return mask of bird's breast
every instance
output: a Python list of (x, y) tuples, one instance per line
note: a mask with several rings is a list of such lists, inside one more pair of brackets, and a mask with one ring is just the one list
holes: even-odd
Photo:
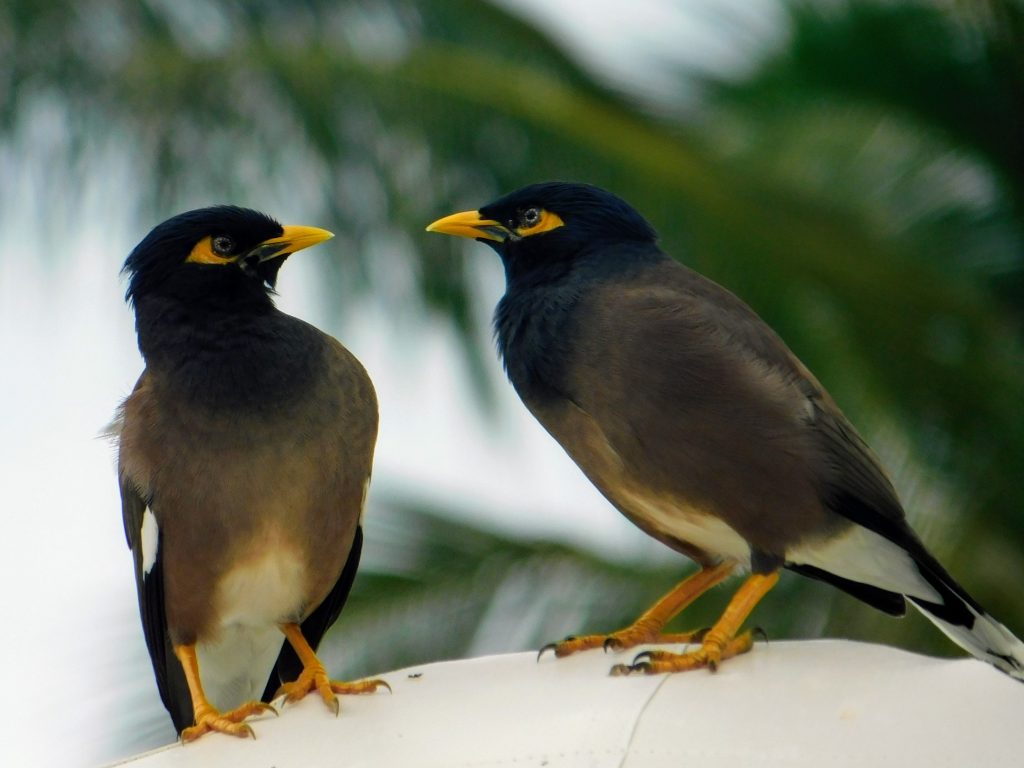
[(284, 622), (300, 620), (306, 599), (308, 582), (304, 557), (301, 550), (278, 533), (263, 535), (259, 543), (246, 548), (251, 554), (228, 567), (215, 587), (215, 600), (220, 625), (215, 631), (236, 626), (274, 626)]
[(521, 398), (529, 405), (531, 401), (547, 401), (561, 397), (565, 388), (565, 368), (573, 343), (571, 329), (574, 301), (557, 289), (509, 292), (500, 302), (495, 314), (494, 322), (499, 352), (510, 380)]
[(246, 555), (229, 565), (213, 587), (216, 623), (198, 638), (197, 650), (205, 691), (213, 704), (223, 709), (233, 708), (248, 700), (260, 697), (284, 640), (278, 624), (299, 620), (307, 599), (307, 571), (301, 551), (283, 536), (275, 532), (255, 538), (245, 549)]

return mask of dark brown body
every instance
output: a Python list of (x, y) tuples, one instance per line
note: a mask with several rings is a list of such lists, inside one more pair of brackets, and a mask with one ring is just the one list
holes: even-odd
[(288, 611), (276, 620), (300, 622), (327, 596), (347, 560), (366, 493), (377, 430), (377, 407), (373, 386), (359, 362), (338, 343), (324, 336), (323, 372), (287, 398), (243, 418), (230, 410), (218, 412), (189, 401), (168, 377), (147, 372), (125, 404), (121, 440), (122, 476), (131, 481), (143, 497), (152, 497), (160, 529), (168, 632), (173, 643), (191, 643), (215, 638), (220, 628), (215, 619), (220, 613), (218, 587), (233, 570), (258, 563), (267, 551), (290, 554), (302, 583)]
[[(779, 566), (794, 548), (821, 540), (852, 523), (826, 507), (830, 487), (842, 484), (876, 500), (898, 520), (903, 518), (893, 489), (868, 450), (824, 390), (780, 340), (749, 308), (727, 291), (678, 263), (663, 258), (629, 277), (597, 282), (581, 294), (560, 330), (567, 343), (555, 386), (566, 397), (551, 397), (510, 373), (527, 406), (613, 504), (644, 531), (705, 565), (729, 558), (750, 565), (753, 556)], [(506, 355), (521, 354), (512, 343)], [(856, 458), (853, 465), (838, 460)]]
[[(284, 623), (298, 623), (313, 649), (340, 614), (354, 579), (362, 544), (360, 521), (370, 475), (378, 424), (377, 403), (372, 383), (358, 360), (335, 340), (305, 323), (268, 307), (257, 313), (240, 314), (232, 307), (196, 317), (176, 304), (152, 300), (138, 307), (140, 339), (159, 338), (159, 346), (143, 348), (148, 368), (123, 406), (120, 436), (120, 471), (125, 529), (134, 555), (141, 616), (161, 696), (179, 731), (192, 723), (191, 695), (172, 647), (195, 644), (207, 697), (222, 710), (252, 699), (270, 699), (281, 683), (295, 679), (302, 666), (279, 630)], [(151, 515), (159, 531), (158, 540), (146, 536), (146, 515)]]
[(133, 554), (141, 620), (160, 695), (178, 732), (187, 742), (211, 731), (238, 736), (253, 734), (244, 719), (263, 712), (279, 689), (293, 701), (315, 689), (336, 712), (336, 692), (370, 692), (380, 681), (353, 686), (331, 682), (315, 651), (328, 628), (338, 619), (354, 581), (362, 546), (361, 518), (371, 471), (378, 421), (376, 395), (364, 368), (342, 345), (313, 326), (276, 309), (272, 298), (279, 271), (288, 256), (334, 236), (321, 228), (281, 224), (263, 213), (235, 206), (216, 206), (183, 212), (154, 227), (130, 253), (123, 268), (129, 279), (126, 297), (134, 307), (139, 348), (147, 367), (118, 413), (119, 475), (125, 533)]
[[(706, 571), (684, 582), (626, 630), (609, 637), (622, 648), (650, 639), (684, 606), (739, 565), (754, 570), (695, 654), (627, 667), (676, 671), (708, 665), (748, 649), (753, 640), (736, 635), (747, 614), (777, 581), (781, 567), (828, 582), (893, 615), (903, 615), (908, 599), (963, 648), (1019, 679), (1024, 675), (1024, 644), (986, 613), (927, 551), (907, 523), (895, 491), (876, 458), (823, 388), (764, 321), (730, 292), (671, 259), (658, 247), (656, 232), (638, 212), (618, 196), (592, 185), (555, 181), (524, 186), (476, 210), (452, 214), (430, 224), (427, 230), (477, 239), (495, 250), (505, 268), (506, 290), (494, 315), (499, 347), (508, 375), (525, 404), (602, 492), (628, 518), (650, 535), (697, 560)], [(601, 635), (555, 644), (558, 656), (602, 645)]]

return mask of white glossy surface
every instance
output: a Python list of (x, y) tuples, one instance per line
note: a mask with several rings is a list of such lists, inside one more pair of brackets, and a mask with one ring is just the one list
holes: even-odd
[(891, 648), (840, 641), (803, 641), (760, 644), (751, 653), (725, 663), (717, 674), (700, 671), (670, 676), (613, 678), (606, 675), (611, 664), (632, 658), (631, 651), (617, 656), (593, 651), (557, 661), (549, 654), (539, 663), (528, 653), (437, 663), (385, 674), (395, 693), (344, 698), (338, 719), (314, 696), (283, 709), (281, 716), (252, 721), (256, 741), (209, 735), (188, 746), (173, 745), (126, 762), (134, 768), (161, 768), (167, 766), (447, 766), (453, 768), (512, 766), (651, 768), (689, 766), (787, 766), (983, 766), (1017, 768), (1024, 762), (1024, 686), (977, 661), (932, 659)]

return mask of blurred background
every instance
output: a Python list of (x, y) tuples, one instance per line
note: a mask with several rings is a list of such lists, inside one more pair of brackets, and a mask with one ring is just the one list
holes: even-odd
[[(888, 466), (916, 530), (972, 594), (1020, 636), (1024, 629), (1024, 10), (1017, 0), (818, 1), (776, 0), (490, 1), (5, 0), (0, 7), (0, 389), (5, 407), (0, 423), (0, 647), (7, 678), (0, 706), (0, 754), (21, 757), (19, 764), (95, 765), (174, 740), (146, 655), (120, 515), (112, 446), (98, 436), (142, 369), (118, 271), (129, 250), (154, 224), (179, 211), (222, 201), (256, 207), (287, 223), (327, 226), (338, 238), (290, 260), (279, 281), (280, 306), (337, 336), (362, 359), (378, 387), (382, 417), (362, 568), (343, 618), (325, 640), (323, 657), (335, 676), (355, 678), (427, 661), (535, 648), (573, 632), (612, 630), (630, 621), (693, 567), (622, 521), (518, 402), (496, 359), (488, 323), (504, 285), (500, 265), (488, 248), (422, 232), (428, 222), (530, 182), (561, 177), (614, 189), (648, 216), (671, 254), (736, 292), (773, 325), (824, 383)], [(920, 616), (893, 620), (828, 587), (789, 574), (754, 614), (770, 639), (846, 636), (944, 656), (960, 653)], [(727, 597), (719, 589), (672, 626), (687, 628), (711, 623)]]

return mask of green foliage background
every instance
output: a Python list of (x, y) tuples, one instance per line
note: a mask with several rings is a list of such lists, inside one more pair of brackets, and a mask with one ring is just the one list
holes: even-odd
[[(636, 205), (661, 232), (665, 249), (740, 295), (774, 326), (824, 383), (890, 468), (917, 529), (969, 591), (1020, 635), (1024, 630), (1024, 13), (1015, 0), (779, 2), (783, 29), (747, 73), (726, 79), (714, 72), (678, 71), (681, 99), (606, 85), (573, 61), (560, 40), (495, 3), (465, 0), (237, 1), (9, 0), (0, 7), (0, 141), (6, 152), (28, 144), (40, 113), (58, 114), (66, 126), (57, 154), (79, 186), (88, 186), (89, 159), (115, 150), (135, 168), (138, 227), (211, 196), (255, 205), (283, 194), (301, 197), (314, 220), (341, 235), (330, 285), (346, 284), (353, 295), (388, 292), (389, 274), (411, 274), (415, 301), (448, 320), (462, 337), (484, 403), (495, 386), (479, 366), (488, 349), (460, 246), (448, 238), (422, 236), (423, 225), (446, 212), (474, 207), (520, 184), (551, 178), (581, 179), (611, 188)], [(606, 562), (592, 553), (473, 528), (415, 498), (390, 498), (368, 523), (369, 552), (344, 619), (326, 641), (333, 671), (355, 675), (488, 649), (532, 648), (571, 632), (607, 630), (629, 622), (687, 568)], [(923, 619), (893, 621), (820, 584), (790, 576), (754, 615), (771, 638), (829, 635), (880, 641), (934, 653), (954, 653), (951, 645)], [(707, 624), (722, 601), (711, 596), (695, 607), (686, 624)], [(344, 325), (347, 297), (327, 294)], [(383, 249), (392, 272), (374, 265)]]

